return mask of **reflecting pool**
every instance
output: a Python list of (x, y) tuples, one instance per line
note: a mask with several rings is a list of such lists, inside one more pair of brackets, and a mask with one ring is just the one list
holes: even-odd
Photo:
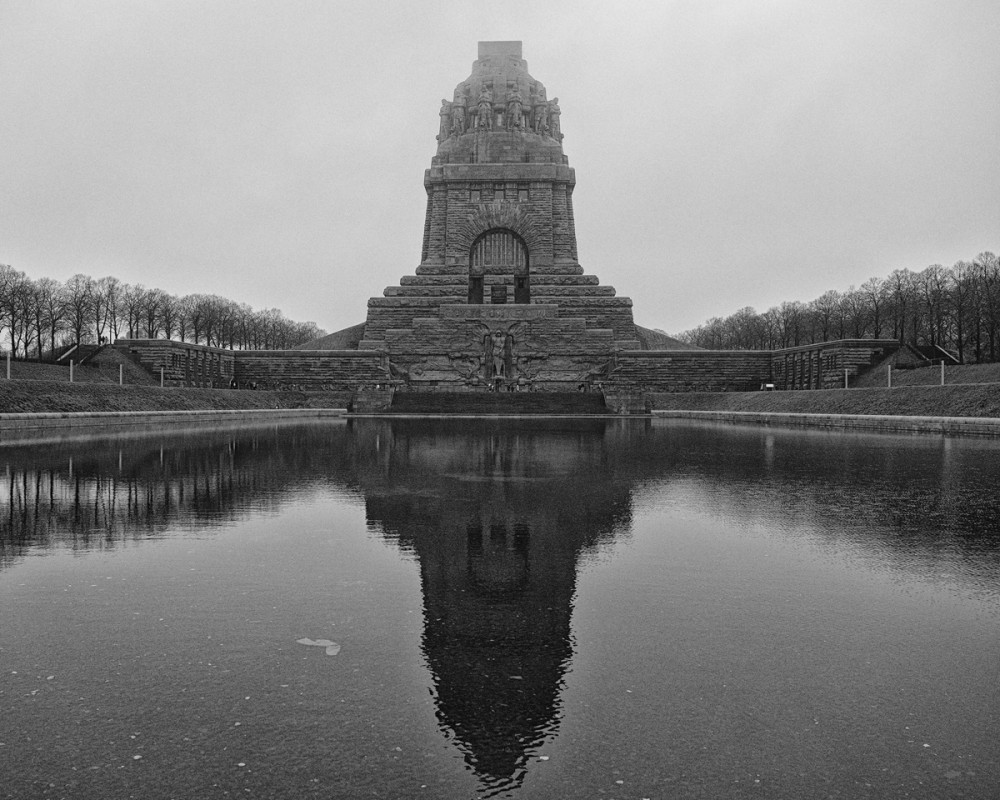
[(0, 447), (0, 798), (136, 798), (477, 798), (993, 798), (1000, 784), (1000, 441), (734, 427), (666, 420), (397, 420), (319, 422), (210, 433), (197, 431), (35, 447)]

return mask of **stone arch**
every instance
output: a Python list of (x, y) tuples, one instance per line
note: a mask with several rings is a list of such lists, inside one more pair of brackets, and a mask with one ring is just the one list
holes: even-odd
[(477, 304), (484, 302), (484, 280), (492, 280), (491, 303), (507, 303), (507, 286), (512, 285), (514, 294), (513, 303), (530, 304), (530, 272), (529, 251), (522, 237), (508, 228), (491, 228), (477, 237), (471, 248), (469, 259), (468, 303)]
[(546, 242), (541, 231), (535, 223), (524, 206), (507, 203), (482, 204), (452, 231), (455, 250), (454, 255), (462, 260), (458, 262), (468, 266), (472, 246), (480, 236), (494, 229), (507, 229), (521, 238), (532, 261), (538, 263), (545, 260), (543, 255)]
[(522, 237), (512, 230), (505, 228), (493, 228), (479, 235), (474, 242), (470, 250), (469, 263), (470, 274), (482, 275), (494, 268), (510, 271), (515, 275), (527, 276), (529, 272), (529, 250)]

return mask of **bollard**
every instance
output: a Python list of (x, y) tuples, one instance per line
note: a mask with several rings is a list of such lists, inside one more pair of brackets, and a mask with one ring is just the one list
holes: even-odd
[(74, 382), (74, 363), (72, 359), (70, 359), (69, 364), (70, 369), (69, 376), (69, 382), (72, 383)]
[(848, 389), (849, 387), (849, 379), (848, 370), (846, 367), (844, 370), (844, 389)]
[(9, 351), (6, 356), (6, 376), (7, 380), (11, 380), (11, 355)]
[(119, 368), (119, 386), (123, 385), (123, 369), (124, 365), (120, 363)]
[(945, 386), (945, 362), (942, 358), (941, 364), (940, 385)]
[(160, 388), (164, 388), (164, 369), (165, 368), (161, 367), (160, 372)]
[(892, 389), (892, 366), (893, 365), (889, 364), (887, 374), (887, 387)]

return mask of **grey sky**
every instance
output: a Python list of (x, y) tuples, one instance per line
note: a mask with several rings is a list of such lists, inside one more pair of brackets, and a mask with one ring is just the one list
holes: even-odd
[(319, 2), (55, 2), (0, 0), (0, 260), (35, 277), (110, 276), (179, 294), (213, 293), (335, 330), (364, 320), (367, 301), (418, 265), (426, 200), (421, 179), (435, 151), (439, 104), (470, 73), (479, 40), (521, 39), (529, 70), (561, 104), (565, 151), (578, 176), (574, 202), (581, 264), (633, 300), (637, 323), (676, 332), (750, 304), (760, 311), (788, 299), (806, 300), (899, 268), (951, 263), (1000, 246), (1000, 4), (996, 0), (749, 2), (477, 2), (449, 0), (433, 3)]

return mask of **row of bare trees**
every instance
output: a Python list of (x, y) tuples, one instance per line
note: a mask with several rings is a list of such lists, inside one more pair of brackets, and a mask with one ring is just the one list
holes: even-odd
[(776, 349), (846, 338), (886, 338), (919, 345), (938, 345), (956, 354), (962, 362), (1000, 362), (1000, 258), (986, 251), (971, 261), (960, 261), (949, 268), (934, 264), (919, 272), (899, 268), (886, 278), (873, 278), (844, 292), (832, 290), (809, 302), (787, 301), (760, 314), (749, 306), (725, 318), (714, 318), (692, 330), (677, 334), (677, 338), (706, 349)]
[(296, 322), (286, 319), (278, 309), (255, 310), (247, 305), (214, 295), (194, 294), (178, 298), (162, 290), (124, 283), (113, 277), (96, 278), (78, 273), (64, 283), (48, 278), (32, 279), (8, 265), (0, 265), (0, 341), (13, 357), (40, 356), (68, 343), (99, 343), (122, 338), (169, 338), (223, 348), (242, 349), (286, 349), (326, 334), (312, 322)]

